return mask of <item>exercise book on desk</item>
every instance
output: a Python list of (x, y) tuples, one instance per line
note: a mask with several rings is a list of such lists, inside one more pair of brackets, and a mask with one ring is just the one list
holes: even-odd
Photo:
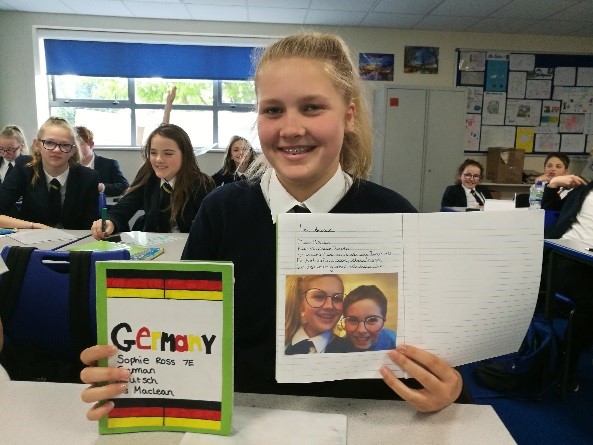
[(101, 251), (124, 250), (130, 250), (130, 260), (151, 260), (164, 253), (164, 248), (160, 247), (146, 247), (133, 244), (118, 242), (113, 242), (100, 240), (70, 247), (66, 250), (73, 251)]
[(289, 355), (284, 352), (289, 340), (285, 338), (288, 291), (295, 279), (306, 275), (337, 274), (343, 281), (345, 295), (360, 285), (375, 285), (387, 296), (387, 311), (383, 328), (393, 331), (397, 344), (412, 344), (436, 354), (455, 366), (517, 351), (529, 325), (537, 299), (542, 265), (544, 211), (512, 211), (494, 212), (348, 215), (342, 214), (281, 214), (278, 219), (276, 377), (279, 382), (306, 382), (361, 378), (380, 378), (379, 368), (387, 364), (399, 377), (407, 377), (388, 357), (385, 351), (347, 352), (327, 353), (336, 338), (345, 334), (339, 321), (335, 326), (326, 353)]
[(98, 425), (101, 434), (143, 431), (183, 431), (227, 435), (231, 433), (233, 402), (233, 263), (113, 261), (97, 262), (97, 327), (99, 344), (113, 344), (119, 349), (115, 355), (99, 362), (99, 366), (126, 367), (132, 371), (125, 393), (113, 399), (115, 406)]

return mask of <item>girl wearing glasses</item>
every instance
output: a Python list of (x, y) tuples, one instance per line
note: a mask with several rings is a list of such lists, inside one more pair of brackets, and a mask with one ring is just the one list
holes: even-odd
[(312, 275), (308, 276), (288, 276), (286, 287), (285, 346), (285, 355), (317, 353), (326, 352), (326, 348), (336, 337), (332, 331), (342, 315), (344, 294), (344, 287), (341, 278), (337, 275)]
[[(21, 219), (54, 227), (69, 229), (87, 229), (98, 214), (98, 177), (96, 172), (80, 165), (80, 153), (75, 131), (66, 120), (51, 116), (40, 128), (33, 142), (32, 156), (21, 155), (17, 160), (14, 168), (0, 187), (0, 213), (17, 216)], [(15, 203), (22, 197), (20, 213), (15, 214)]]
[(482, 209), (486, 199), (492, 199), (491, 194), (487, 188), (478, 184), (483, 175), (483, 167), (479, 162), (472, 159), (467, 159), (459, 166), (455, 184), (447, 187), (443, 195), (441, 203), (441, 208), (446, 207), (463, 207), (473, 209)]
[(16, 159), (22, 154), (27, 154), (27, 145), (24, 135), (19, 127), (14, 125), (8, 125), (0, 133), (0, 183), (4, 181), (5, 177), (14, 167)]
[[(340, 37), (327, 34), (305, 33), (283, 38), (269, 46), (260, 57), (254, 78), (257, 100), (257, 129), (263, 153), (250, 169), (249, 180), (217, 188), (205, 198), (193, 224), (182, 256), (183, 260), (230, 261), (234, 262), (234, 353), (234, 390), (240, 392), (338, 397), (342, 396), (385, 399), (401, 397), (418, 411), (436, 411), (454, 402), (461, 395), (462, 383), (461, 375), (444, 360), (429, 352), (410, 345), (400, 345), (386, 353), (387, 357), (417, 381), (421, 388), (409, 386), (385, 366), (378, 370), (383, 379), (340, 380), (302, 384), (279, 384), (275, 378), (276, 334), (276, 216), (302, 203), (313, 213), (407, 213), (416, 211), (412, 205), (396, 192), (365, 180), (371, 167), (372, 149), (372, 131), (357, 67), (350, 58), (350, 50)], [(82, 381), (90, 385), (83, 391), (82, 399), (87, 402), (112, 399), (125, 391), (131, 373), (124, 368), (101, 368), (95, 366), (96, 360), (118, 353), (114, 345), (99, 345), (83, 350), (81, 360), (89, 366), (81, 371)], [(116, 405), (111, 401), (92, 406), (87, 413), (88, 419), (97, 420), (106, 415)]]
[(384, 328), (387, 311), (387, 299), (381, 290), (376, 285), (361, 285), (356, 288), (345, 297), (343, 304), (343, 318), (340, 323), (341, 327), (345, 330), (347, 336), (338, 338), (328, 345), (326, 352), (358, 352), (388, 350), (395, 348), (396, 340), (396, 335), (393, 330)]

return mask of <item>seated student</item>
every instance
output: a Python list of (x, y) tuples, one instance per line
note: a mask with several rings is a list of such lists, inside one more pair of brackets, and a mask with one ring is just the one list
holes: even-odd
[(344, 288), (343, 283), (339, 275), (309, 275), (305, 276), (287, 276), (287, 289), (285, 327), (285, 355), (318, 353), (326, 352), (326, 348), (336, 338), (333, 330), (342, 315), (342, 311), (344, 295)]
[(343, 304), (343, 317), (341, 323), (346, 333), (346, 337), (339, 337), (328, 345), (326, 353), (338, 352), (358, 352), (388, 350), (396, 347), (396, 335), (394, 331), (383, 327), (386, 320), (387, 308), (387, 299), (381, 290), (376, 285), (361, 285), (356, 288), (345, 297)]
[(4, 228), (29, 229), (42, 229), (51, 228), (48, 226), (43, 224), (27, 221), (20, 219), (4, 215), (0, 215), (0, 228)]
[[(302, 384), (280, 384), (275, 381), (276, 329), (276, 215), (304, 205), (312, 213), (394, 213), (415, 212), (413, 206), (396, 192), (365, 180), (371, 166), (372, 148), (372, 132), (357, 67), (350, 58), (350, 51), (340, 37), (326, 34), (307, 33), (281, 38), (265, 50), (256, 68), (255, 83), (257, 94), (258, 132), (264, 155), (252, 169), (269, 163), (260, 177), (218, 188), (206, 197), (192, 227), (181, 259), (216, 261), (221, 260), (234, 262), (235, 391), (337, 397), (392, 399), (401, 397), (418, 411), (437, 411), (454, 402), (462, 391), (461, 375), (444, 360), (429, 352), (410, 345), (401, 345), (386, 353), (387, 357), (417, 381), (403, 382), (386, 366), (378, 369), (383, 379), (341, 380)], [(96, 360), (117, 354), (117, 348), (112, 345), (97, 345), (82, 351), (81, 360), (89, 366), (80, 373), (82, 381), (91, 385), (82, 392), (84, 402), (95, 402), (116, 397), (125, 391), (131, 372), (124, 368), (95, 367)], [(113, 401), (92, 405), (87, 414), (88, 419), (98, 420), (114, 408)]]
[(22, 154), (27, 154), (27, 144), (24, 135), (19, 127), (14, 125), (7, 125), (0, 133), (0, 183), (4, 181), (6, 174), (13, 169), (17, 158)]
[(214, 187), (214, 183), (209, 176), (201, 172), (195, 158), (192, 145), (188, 135), (182, 128), (172, 124), (166, 124), (158, 127), (150, 134), (143, 150), (144, 163), (138, 172), (132, 184), (121, 199), (109, 210), (105, 230), (102, 232), (102, 219), (96, 220), (91, 227), (93, 236), (97, 239), (101, 239), (115, 232), (119, 232), (126, 228), (131, 217), (140, 209), (144, 209), (145, 215), (143, 231), (150, 232), (188, 232), (203, 199)]
[[(566, 239), (593, 240), (593, 182), (587, 183), (577, 175), (553, 176), (545, 187), (542, 202), (542, 209), (560, 211), (557, 223), (545, 229), (545, 238), (552, 239)], [(593, 345), (593, 299), (590, 292), (593, 287), (593, 267), (567, 258), (563, 256), (556, 256), (554, 263), (554, 280), (557, 290), (574, 301), (576, 305), (572, 346), (568, 371), (569, 379), (569, 388), (574, 390), (578, 389), (578, 360), (581, 353)], [(545, 252), (542, 274), (542, 286), (545, 290), (545, 282), (547, 275), (547, 252)], [(559, 192), (562, 188), (571, 190), (563, 199)]]
[(441, 208), (446, 207), (461, 207), (477, 209), (483, 208), (486, 199), (491, 199), (492, 197), (488, 189), (478, 184), (483, 175), (483, 167), (479, 162), (471, 159), (466, 159), (458, 168), (457, 176), (455, 185), (448, 186), (443, 195), (441, 203)]
[[(32, 156), (21, 155), (16, 161), (15, 167), (0, 186), (0, 213), (43, 224), (54, 227), (69, 229), (87, 229), (98, 214), (98, 176), (96, 172), (79, 164), (80, 152), (75, 131), (65, 119), (51, 116), (41, 127), (33, 144)], [(14, 214), (14, 205), (22, 196), (22, 204), (19, 215)]]
[(535, 179), (534, 183), (538, 181), (548, 183), (553, 177), (567, 175), (570, 162), (569, 158), (566, 154), (559, 152), (555, 153), (551, 153), (546, 156), (544, 163), (544, 173)]
[(252, 146), (244, 137), (234, 135), (230, 140), (225, 152), (222, 168), (212, 176), (217, 186), (243, 179), (245, 179), (244, 175), (248, 168), (255, 159), (255, 152)]
[(75, 126), (82, 155), (81, 164), (96, 171), (99, 176), (98, 192), (102, 192), (107, 196), (121, 196), (130, 185), (121, 171), (117, 160), (111, 159), (96, 155), (93, 150), (94, 146), (93, 134), (90, 130), (83, 126)]

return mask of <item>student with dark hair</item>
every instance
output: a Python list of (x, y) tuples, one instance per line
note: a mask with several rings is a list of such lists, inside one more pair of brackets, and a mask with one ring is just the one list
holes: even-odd
[(458, 168), (455, 184), (447, 187), (443, 195), (441, 203), (441, 208), (446, 207), (461, 207), (479, 209), (483, 207), (486, 199), (492, 199), (491, 192), (485, 187), (478, 184), (483, 175), (483, 167), (479, 162), (472, 159), (466, 159)]
[(91, 227), (93, 236), (98, 240), (127, 228), (129, 219), (139, 210), (144, 209), (145, 215), (143, 231), (150, 232), (188, 232), (203, 199), (215, 187), (211, 177), (201, 172), (195, 158), (190, 138), (182, 128), (172, 124), (164, 124), (152, 131), (142, 152), (145, 161), (125, 195), (109, 210), (104, 232), (102, 228), (102, 219), (96, 220)]
[(327, 346), (326, 353), (332, 353), (361, 352), (387, 350), (395, 348), (396, 342), (396, 335), (393, 330), (384, 328), (387, 312), (387, 299), (382, 291), (376, 285), (361, 285), (346, 295), (343, 304), (343, 317), (339, 324), (346, 333), (345, 337), (338, 337)]
[(87, 128), (82, 126), (75, 127), (77, 134), (82, 156), (81, 164), (96, 171), (99, 176), (99, 180), (98, 191), (103, 193), (107, 196), (119, 196), (123, 194), (128, 187), (129, 183), (121, 171), (117, 160), (106, 158), (95, 154), (93, 150), (94, 144), (93, 133)]
[[(98, 176), (96, 172), (80, 165), (80, 152), (75, 131), (65, 119), (51, 116), (40, 128), (33, 142), (32, 156), (23, 155), (18, 158), (13, 169), (0, 186), (0, 214), (15, 216), (21, 219), (54, 227), (69, 229), (87, 229), (98, 214)], [(15, 215), (15, 203), (22, 198), (21, 212)]]

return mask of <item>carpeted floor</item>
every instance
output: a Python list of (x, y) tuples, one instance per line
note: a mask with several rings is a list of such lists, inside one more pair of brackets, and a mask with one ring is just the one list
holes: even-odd
[(543, 444), (558, 445), (568, 444), (572, 445), (593, 444), (593, 356), (588, 353), (581, 356), (579, 366), (579, 391), (566, 394), (564, 401), (560, 396), (560, 392), (554, 389), (549, 391), (543, 400), (533, 401), (523, 401), (502, 397), (495, 392), (481, 386), (472, 374), (476, 364), (465, 365), (460, 368), (465, 384), (470, 391), (476, 404), (492, 405), (517, 443), (521, 445)]

